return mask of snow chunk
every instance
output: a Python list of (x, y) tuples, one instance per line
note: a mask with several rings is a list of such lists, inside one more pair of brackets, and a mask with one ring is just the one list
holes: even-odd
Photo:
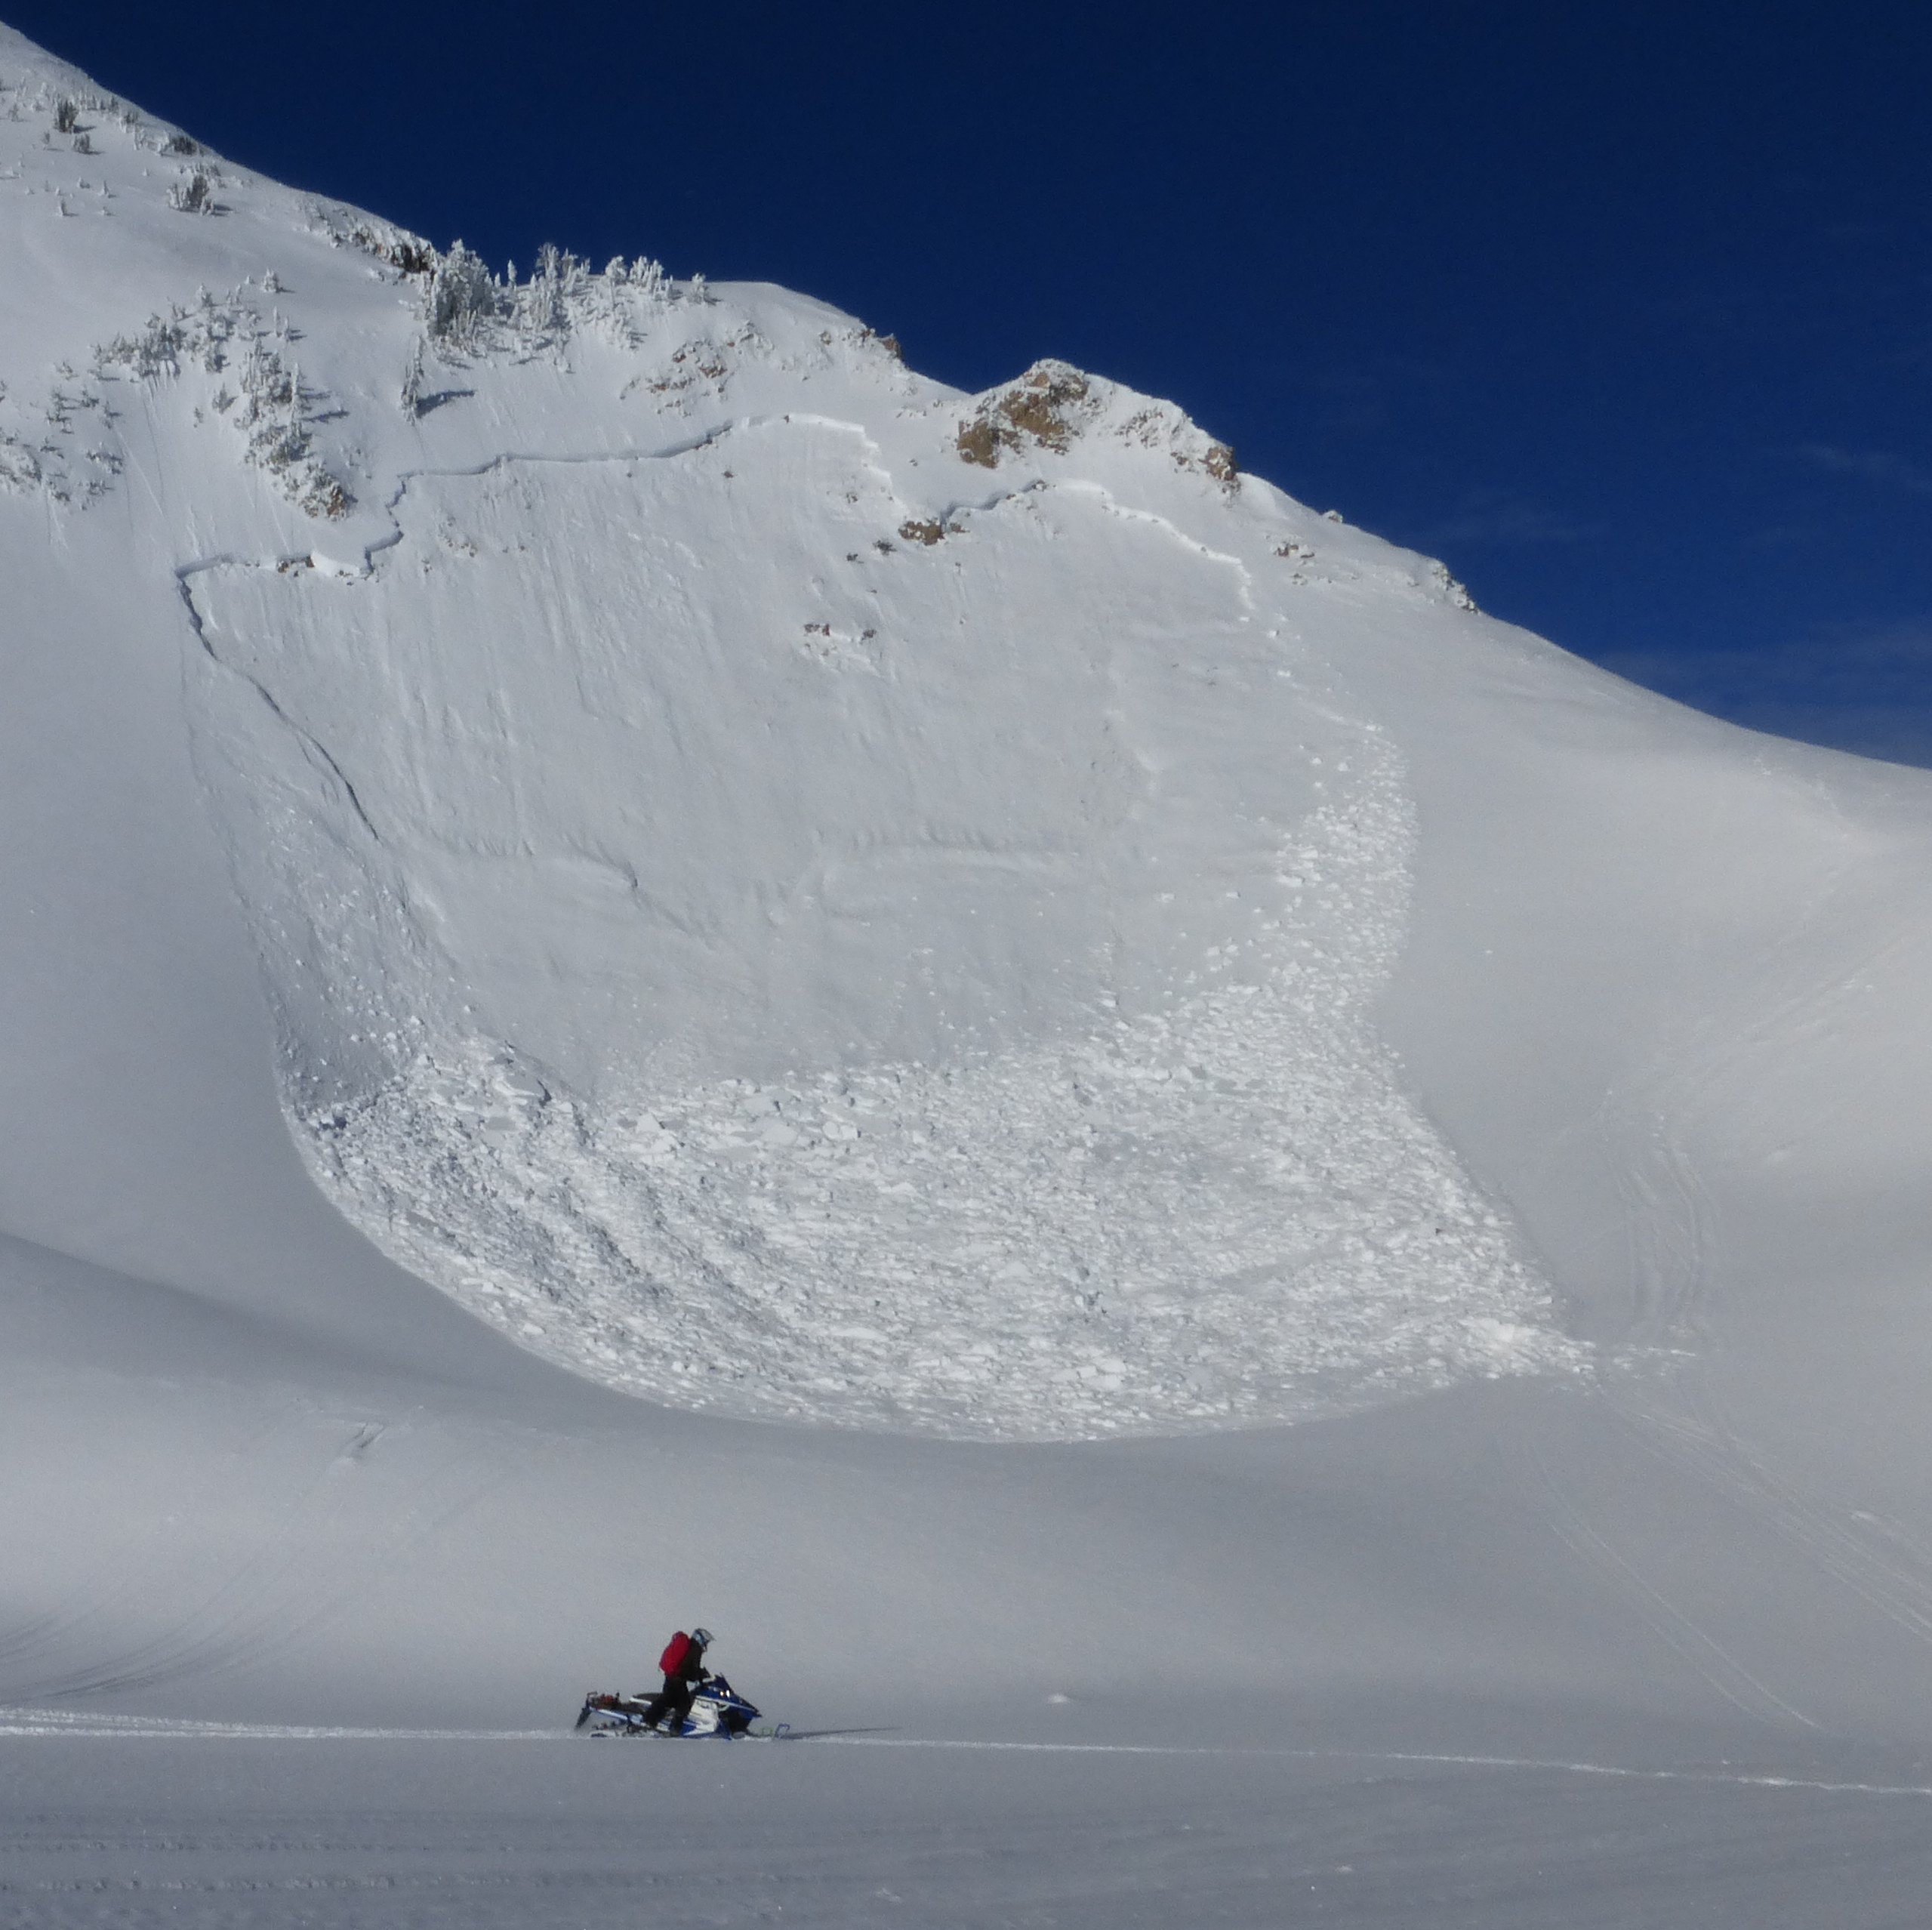
[(458, 1055), (427, 1055), (367, 1102), (307, 1118), (304, 1140), (328, 1191), (377, 1242), (484, 1318), (566, 1366), (629, 1392), (730, 1413), (1006, 1440), (1183, 1431), (1302, 1419), (1466, 1379), (1573, 1367), (1582, 1354), (1549, 1330), (1548, 1295), (1497, 1217), (1400, 1090), (1366, 1010), (1400, 933), (1413, 826), (1387, 768), (1342, 808), (1323, 810), (1299, 831), (1296, 862), (1323, 880), (1323, 905), (1254, 979), (1226, 984), (1071, 1037), (944, 1066), (901, 1064), (830, 1070), (769, 1086), (731, 1080), (659, 1091), (635, 1115), (552, 1095), (508, 1050), (479, 1041)]

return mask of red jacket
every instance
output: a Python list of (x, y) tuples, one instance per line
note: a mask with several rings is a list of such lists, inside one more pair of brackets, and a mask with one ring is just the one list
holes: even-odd
[(707, 1673), (702, 1665), (703, 1649), (686, 1632), (681, 1630), (675, 1633), (660, 1657), (660, 1667), (667, 1682), (701, 1682)]

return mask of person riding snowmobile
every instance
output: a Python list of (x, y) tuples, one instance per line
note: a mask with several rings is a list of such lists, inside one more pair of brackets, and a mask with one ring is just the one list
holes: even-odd
[(698, 1626), (687, 1634), (681, 1630), (675, 1633), (661, 1656), (659, 1665), (664, 1676), (663, 1688), (646, 1706), (642, 1719), (646, 1728), (657, 1728), (667, 1714), (671, 1719), (667, 1733), (676, 1737), (689, 1716), (698, 1688), (710, 1677), (701, 1658), (713, 1639), (710, 1631)]

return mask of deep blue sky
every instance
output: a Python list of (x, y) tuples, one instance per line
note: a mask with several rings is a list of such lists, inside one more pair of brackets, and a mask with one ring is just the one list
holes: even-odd
[(1486, 608), (1707, 709), (1791, 734), (1932, 765), (1932, 9), (1920, 4), (1297, 4), (1169, 6), (550, 4), (350, 0), (296, 9), (259, 1), (0, 0), (0, 17), (242, 162), (519, 263), (547, 239), (594, 258), (649, 252), (678, 273), (773, 279), (827, 298), (898, 335), (917, 366), (966, 387), (982, 387), (1052, 353), (1180, 402), (1256, 470), (1317, 507), (1445, 558)]

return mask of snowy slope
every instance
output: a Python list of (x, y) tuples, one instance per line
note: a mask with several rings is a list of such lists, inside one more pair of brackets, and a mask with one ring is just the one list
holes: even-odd
[[(82, 368), (42, 465), (40, 492), (84, 511), (168, 479), (152, 539), (171, 557), (200, 643), (190, 677), (199, 746), (279, 1011), (285, 1097), (326, 1189), (387, 1251), (539, 1352), (628, 1389), (713, 1410), (907, 1425), (1004, 1438), (1296, 1417), (1465, 1377), (1574, 1364), (1509, 1229), (1403, 1091), (1369, 1012), (1403, 942), (1414, 828), (1399, 757), (1360, 711), (1338, 711), (1293, 626), (1302, 591), (1369, 572), (1410, 606), (1450, 602), (1441, 574), (1370, 550), (1253, 482), (1174, 412), (1055, 364), (978, 399), (935, 389), (848, 319), (776, 291), (670, 283), (654, 265), (544, 261), (528, 283), (503, 283), (346, 211), (304, 205), (97, 106), (68, 113), (43, 89), (18, 128), (75, 119), (113, 221), (187, 231), (196, 294), (68, 358)], [(248, 222), (260, 264), (217, 298)]]
[(1050, 362), (980, 397), (929, 384), (852, 319), (798, 296), (548, 258), (517, 280), (214, 158), (0, 35), (0, 627), (11, 701), (0, 708), (0, 1074), (5, 1526), (21, 1561), (0, 1591), (0, 1690), (270, 1719), (473, 1721), (482, 1676), (508, 1719), (541, 1722), (698, 1610), (806, 1716), (1105, 1733), (1222, 1720), (1191, 1692), (1215, 1669), (1242, 1673), (1244, 1714), (1345, 1744), (1835, 1750), (1915, 1738), (1932, 1714), (1932, 1506), (1924, 1450), (1927, 779), (1748, 735), (1656, 700), (1477, 612), (1438, 567), (1286, 499), (1172, 409)]

